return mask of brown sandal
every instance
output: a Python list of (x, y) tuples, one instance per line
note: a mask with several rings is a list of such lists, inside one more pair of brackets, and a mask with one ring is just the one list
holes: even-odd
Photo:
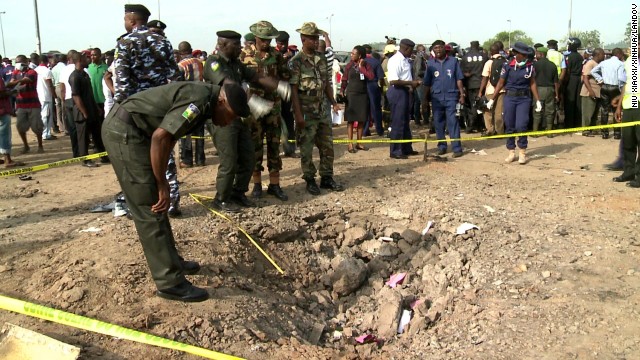
[(370, 149), (362, 145), (357, 145), (356, 148), (358, 150), (367, 151)]

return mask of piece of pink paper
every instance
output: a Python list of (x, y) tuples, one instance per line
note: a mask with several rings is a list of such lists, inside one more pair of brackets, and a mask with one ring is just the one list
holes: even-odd
[(389, 282), (388, 280), (385, 284), (390, 286), (391, 288), (395, 288), (398, 284), (402, 284), (403, 281), (406, 276), (406, 273), (399, 273), (391, 276)]
[(416, 300), (410, 304), (411, 309), (416, 309), (414, 308), (425, 302), (425, 300), (423, 299), (420, 299)]
[(364, 334), (366, 335), (361, 335), (361, 336), (356, 338), (356, 341), (361, 344), (363, 344), (376, 341), (377, 340), (375, 336), (371, 334)]

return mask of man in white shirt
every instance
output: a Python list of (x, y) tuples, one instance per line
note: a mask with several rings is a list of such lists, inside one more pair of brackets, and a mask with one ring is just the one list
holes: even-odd
[(55, 104), (56, 112), (56, 116), (57, 126), (60, 132), (68, 133), (66, 129), (65, 115), (64, 110), (64, 95), (60, 93), (61, 88), (60, 81), (60, 76), (61, 72), (66, 66), (66, 55), (59, 54), (55, 54), (53, 61), (54, 65), (51, 70), (54, 89), (55, 93), (53, 97), (53, 100)]
[(77, 132), (75, 123), (73, 119), (73, 113), (72, 111), (74, 104), (72, 97), (71, 88), (69, 82), (69, 78), (71, 74), (75, 69), (75, 65), (72, 60), (73, 54), (78, 52), (74, 50), (70, 50), (67, 54), (68, 63), (65, 68), (60, 71), (61, 94), (64, 98), (65, 118), (65, 124), (71, 140), (73, 157), (79, 157), (79, 152), (77, 138)]
[[(495, 93), (495, 85), (497, 85), (502, 67), (506, 60), (500, 53), (500, 50), (497, 44), (493, 44), (490, 48), (491, 57), (484, 65), (482, 73), (482, 82), (477, 96), (480, 97), (484, 94), (488, 100), (494, 100), (494, 106), (489, 110), (484, 110), (483, 114), (485, 123), (486, 131), (482, 136), (491, 136), (504, 133), (504, 123), (502, 115), (503, 107), (503, 101), (504, 89), (497, 96)], [(495, 60), (496, 66), (493, 65)]]
[(38, 73), (38, 78), (36, 88), (41, 106), (41, 116), (43, 124), (43, 129), (42, 136), (43, 140), (53, 140), (58, 138), (52, 134), (53, 120), (54, 115), (53, 110), (53, 96), (55, 93), (52, 80), (52, 74), (48, 67), (48, 59), (46, 55), (31, 54), (31, 62), (39, 64), (34, 70)]
[[(420, 85), (420, 81), (412, 79), (412, 68), (409, 62), (415, 43), (408, 39), (401, 39), (399, 51), (388, 60), (387, 66), (389, 86), (386, 95), (390, 104), (391, 112), (391, 125), (390, 140), (407, 140), (412, 138), (411, 131), (409, 126), (411, 97), (415, 88)], [(416, 155), (419, 153), (413, 150), (411, 143), (401, 143), (403, 144), (392, 143), (390, 146), (390, 157), (394, 159), (407, 159), (409, 155)]]

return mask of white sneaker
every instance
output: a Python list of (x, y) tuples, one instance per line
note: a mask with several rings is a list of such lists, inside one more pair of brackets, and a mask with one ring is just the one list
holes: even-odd
[(523, 165), (527, 163), (526, 152), (526, 150), (524, 149), (519, 149), (519, 154), (518, 161), (520, 165)]
[(126, 204), (126, 202), (118, 200), (116, 200), (113, 212), (114, 217), (118, 217), (125, 216), (128, 214), (128, 210)]
[(515, 154), (515, 150), (509, 150), (509, 154), (507, 158), (505, 160), (506, 163), (510, 163), (514, 161), (516, 156)]

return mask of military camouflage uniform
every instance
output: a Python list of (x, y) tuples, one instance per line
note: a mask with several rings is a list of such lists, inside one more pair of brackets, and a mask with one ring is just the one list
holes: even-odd
[[(247, 192), (255, 161), (254, 150), (250, 128), (242, 119), (236, 119), (229, 126), (221, 127), (215, 127), (213, 136), (215, 145), (219, 155), (220, 161), (216, 181), (216, 197), (219, 201), (226, 202), (230, 200), (232, 193), (243, 194)], [(221, 54), (208, 56), (204, 68), (204, 78), (206, 82), (216, 85), (222, 85), (224, 80), (228, 79), (239, 83), (252, 81), (255, 76), (255, 71), (244, 64), (238, 59), (228, 59)]]
[(327, 61), (323, 53), (317, 52), (312, 56), (308, 56), (302, 50), (289, 61), (291, 75), (290, 84), (298, 86), (298, 97), (301, 103), (301, 107), (305, 122), (304, 129), (296, 128), (298, 144), (300, 148), (301, 160), (301, 165), (303, 173), (303, 179), (312, 181), (315, 177), (316, 169), (313, 163), (312, 154), (314, 143), (318, 147), (320, 154), (320, 161), (319, 172), (321, 177), (333, 177), (334, 152), (333, 148), (332, 125), (323, 108), (325, 99), (324, 86), (329, 80)]
[[(140, 26), (120, 38), (117, 42), (114, 61), (115, 75), (115, 88), (114, 101), (120, 103), (130, 96), (147, 89), (166, 84), (170, 81), (182, 80), (182, 76), (174, 57), (171, 43), (163, 36), (152, 32), (145, 26)], [(178, 209), (180, 200), (179, 185), (177, 178), (177, 170), (173, 150), (170, 154), (166, 177), (170, 185), (171, 211)]]
[(256, 49), (255, 45), (251, 44), (249, 45), (244, 47), (241, 52), (240, 56), (240, 60), (245, 64), (248, 66), (256, 68), (257, 64), (256, 59), (255, 60), (256, 53)]
[[(266, 136), (267, 156), (267, 166), (271, 177), (279, 177), (279, 172), (282, 168), (282, 160), (279, 152), (281, 133), (281, 100), (275, 91), (266, 91), (261, 88), (251, 87), (251, 92), (266, 99), (274, 102), (274, 106), (269, 114), (258, 119), (251, 119), (252, 138), (255, 146), (255, 161), (254, 176), (259, 177), (264, 168), (262, 165), (264, 152), (264, 148), (263, 141)], [(258, 52), (253, 59), (256, 65), (248, 65), (250, 68), (255, 68), (258, 73), (281, 80), (288, 81), (290, 74), (287, 64), (281, 53), (270, 47), (268, 51), (262, 56)]]

